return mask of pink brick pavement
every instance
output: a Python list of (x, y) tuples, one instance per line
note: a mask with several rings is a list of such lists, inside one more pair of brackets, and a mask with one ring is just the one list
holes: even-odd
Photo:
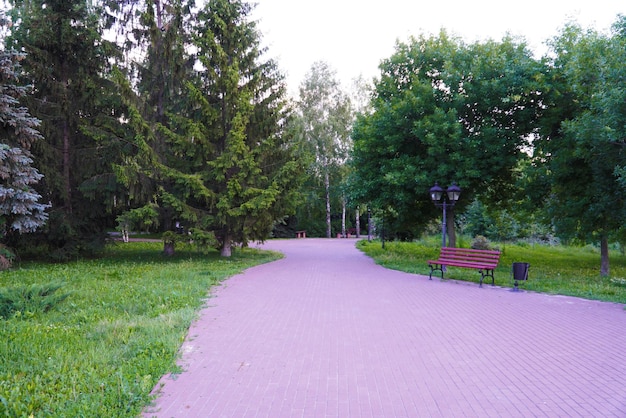
[(215, 289), (199, 319), (192, 326), (182, 348), (182, 374), (162, 377), (156, 402), (143, 415), (149, 417), (626, 417), (626, 312), (622, 305), (558, 296), (552, 296), (436, 279), (384, 269), (356, 249), (354, 239), (310, 239), (270, 241), (263, 247), (285, 252), (285, 259), (253, 268), (228, 280)]

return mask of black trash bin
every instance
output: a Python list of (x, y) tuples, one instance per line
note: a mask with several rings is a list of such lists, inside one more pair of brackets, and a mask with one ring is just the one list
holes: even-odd
[(512, 271), (514, 282), (514, 291), (518, 291), (518, 281), (524, 281), (528, 279), (528, 272), (530, 264), (523, 262), (514, 262), (512, 265)]

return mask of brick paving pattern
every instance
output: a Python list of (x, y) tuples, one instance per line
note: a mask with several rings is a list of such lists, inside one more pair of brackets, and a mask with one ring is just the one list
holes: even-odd
[(182, 347), (182, 374), (162, 377), (155, 404), (145, 411), (144, 417), (622, 417), (626, 417), (626, 312), (622, 305), (525, 292), (512, 292), (508, 289), (457, 282), (388, 270), (379, 266), (355, 248), (355, 239), (309, 239), (271, 241), (263, 247), (282, 251), (287, 256), (280, 261), (255, 267), (222, 283), (213, 293), (199, 319), (193, 324)]

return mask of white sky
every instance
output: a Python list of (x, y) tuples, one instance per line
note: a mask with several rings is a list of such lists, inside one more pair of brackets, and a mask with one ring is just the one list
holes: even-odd
[(336, 72), (345, 89), (350, 88), (353, 79), (361, 74), (368, 80), (378, 75), (378, 63), (393, 53), (396, 40), (406, 41), (410, 35), (435, 34), (442, 28), (468, 42), (487, 39), (500, 40), (507, 32), (524, 37), (540, 57), (545, 51), (544, 42), (556, 35), (566, 22), (573, 20), (585, 27), (608, 30), (619, 14), (626, 14), (626, 0), (530, 0), (520, 1), (487, 0), (461, 1), (387, 0), (383, 1), (365, 0), (256, 0), (257, 5), (251, 17), (257, 21), (263, 36), (263, 44), (268, 47), (268, 57), (278, 59), (280, 68), (287, 76), (289, 91), (295, 95), (307, 72), (316, 60), (326, 61)]

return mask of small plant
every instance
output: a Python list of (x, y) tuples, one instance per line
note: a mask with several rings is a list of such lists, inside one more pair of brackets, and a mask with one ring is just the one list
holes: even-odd
[(174, 255), (175, 251), (176, 242), (178, 241), (178, 236), (175, 232), (171, 231), (167, 231), (163, 233), (162, 238), (164, 246), (163, 251), (165, 255), (170, 256)]
[(15, 255), (9, 248), (2, 244), (0, 244), (0, 271), (5, 270), (11, 268), (15, 259)]
[(491, 245), (489, 241), (486, 237), (481, 235), (477, 235), (472, 241), (471, 246), (472, 249), (489, 250), (491, 249)]
[(209, 232), (194, 228), (190, 232), (190, 238), (193, 243), (199, 251), (206, 252), (213, 248), (217, 248), (218, 244), (217, 240), (213, 232)]
[(50, 283), (48, 284), (34, 285), (0, 289), (0, 317), (5, 318), (9, 318), (15, 315), (32, 314), (46, 312), (53, 308), (66, 299), (70, 293), (58, 294), (57, 291), (64, 286), (61, 284)]
[(622, 278), (611, 278), (610, 281), (612, 284), (623, 287), (626, 287), (626, 279)]

